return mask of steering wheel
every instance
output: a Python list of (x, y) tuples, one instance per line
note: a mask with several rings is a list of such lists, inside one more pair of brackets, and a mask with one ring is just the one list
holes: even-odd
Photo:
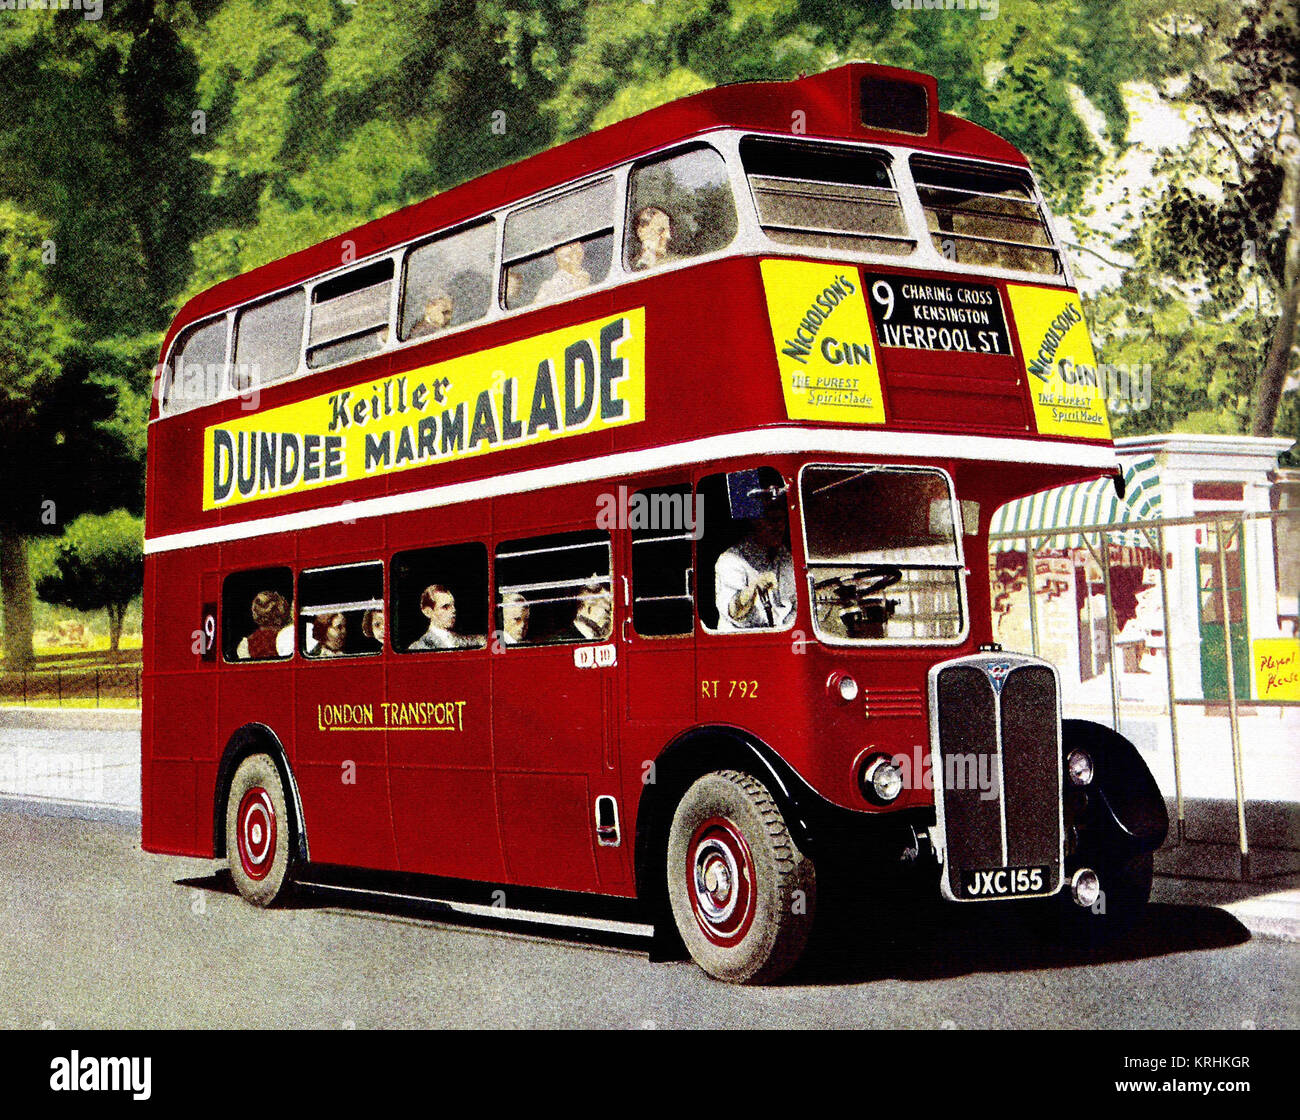
[(848, 576), (839, 576), (816, 582), (814, 586), (817, 591), (830, 590), (847, 602), (854, 599), (863, 598), (888, 588), (902, 579), (902, 570), (896, 565), (871, 565)]

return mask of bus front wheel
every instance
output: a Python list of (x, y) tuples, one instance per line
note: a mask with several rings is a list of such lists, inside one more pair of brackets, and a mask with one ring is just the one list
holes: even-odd
[(232, 779), (226, 805), (226, 851), (231, 876), (238, 891), (246, 900), (260, 907), (270, 906), (285, 894), (288, 887), (292, 845), (291, 824), (283, 785), (278, 768), (267, 754), (253, 754), (240, 763)]
[(728, 769), (703, 775), (689, 788), (677, 806), (670, 830), (667, 854), (668, 895), (676, 926), (692, 958), (713, 978), (738, 983), (764, 983), (776, 980), (798, 960), (808, 939), (814, 912), (816, 882), (813, 864), (799, 849), (767, 787), (749, 774)]

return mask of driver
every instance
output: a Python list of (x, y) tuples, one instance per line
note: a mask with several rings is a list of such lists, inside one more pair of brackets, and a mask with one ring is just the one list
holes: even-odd
[(753, 629), (780, 629), (792, 624), (795, 611), (795, 576), (789, 539), (788, 518), (783, 504), (778, 499), (758, 518), (750, 521), (744, 539), (720, 556), (715, 567), (715, 598), (719, 616), (718, 631), (729, 632)]

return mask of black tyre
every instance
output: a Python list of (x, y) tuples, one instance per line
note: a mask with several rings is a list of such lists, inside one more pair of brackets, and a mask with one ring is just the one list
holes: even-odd
[(226, 803), (226, 851), (231, 876), (241, 896), (257, 906), (266, 907), (285, 897), (291, 882), (292, 850), (292, 823), (279, 770), (272, 759), (263, 753), (244, 758), (235, 771)]
[(737, 983), (766, 983), (777, 979), (798, 960), (806, 944), (814, 917), (816, 880), (813, 864), (799, 849), (766, 786), (748, 774), (729, 770), (705, 774), (688, 789), (674, 813), (667, 849), (667, 890), (676, 926), (690, 955), (711, 977)]

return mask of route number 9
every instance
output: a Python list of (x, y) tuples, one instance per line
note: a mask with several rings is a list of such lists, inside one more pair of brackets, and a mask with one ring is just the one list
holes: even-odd
[(883, 280), (877, 280), (872, 286), (871, 293), (873, 300), (885, 307), (883, 319), (888, 320), (892, 315), (895, 300), (891, 285)]
[(216, 646), (215, 640), (217, 623), (216, 618), (216, 604), (204, 604), (201, 631), (201, 659), (205, 661), (215, 660)]

